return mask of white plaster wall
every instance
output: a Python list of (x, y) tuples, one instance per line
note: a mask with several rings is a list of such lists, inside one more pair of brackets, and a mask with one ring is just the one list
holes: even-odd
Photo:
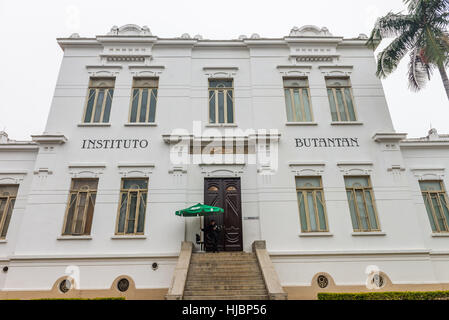
[[(237, 176), (241, 177), (244, 251), (250, 251), (252, 242), (261, 239), (266, 240), (283, 285), (307, 285), (318, 271), (332, 274), (337, 284), (358, 284), (364, 281), (364, 269), (367, 263), (380, 265), (394, 283), (409, 282), (429, 283), (448, 280), (447, 261), (443, 256), (433, 262), (426, 254), (368, 258), (355, 254), (345, 258), (325, 257), (301, 258), (301, 254), (309, 252), (365, 252), (446, 250), (449, 238), (433, 238), (416, 181), (409, 171), (394, 172), (387, 170), (394, 165), (405, 167), (426, 165), (437, 162), (449, 169), (449, 158), (446, 150), (384, 151), (382, 144), (373, 141), (372, 136), (378, 132), (394, 132), (380, 80), (375, 77), (375, 60), (371, 51), (363, 47), (342, 46), (337, 49), (341, 57), (337, 64), (353, 66), (351, 78), (359, 125), (331, 125), (331, 117), (324, 76), (318, 66), (327, 63), (317, 62), (303, 63), (311, 66), (309, 80), (315, 126), (287, 126), (282, 78), (277, 66), (290, 64), (287, 45), (234, 47), (156, 44), (152, 49), (151, 65), (164, 67), (160, 75), (156, 119), (157, 127), (127, 127), (132, 81), (129, 62), (117, 63), (123, 67), (117, 73), (109, 127), (80, 127), (90, 77), (86, 65), (100, 65), (101, 46), (66, 47), (45, 132), (64, 134), (69, 141), (55, 147), (54, 152), (40, 152), (36, 159), (17, 153), (1, 155), (0, 161), (9, 168), (49, 169), (54, 173), (43, 179), (29, 174), (20, 189), (7, 243), (0, 244), (0, 258), (11, 255), (24, 256), (30, 259), (42, 257), (108, 255), (118, 260), (80, 262), (82, 288), (109, 288), (116, 275), (125, 274), (132, 276), (139, 288), (168, 287), (175, 262), (167, 260), (155, 274), (148, 266), (147, 261), (118, 258), (124, 255), (153, 255), (176, 256), (184, 239), (192, 241), (200, 226), (199, 219), (184, 219), (174, 215), (175, 210), (203, 201), (205, 171), (195, 163), (186, 167), (187, 173), (180, 176), (170, 174), (169, 147), (161, 138), (177, 127), (192, 131), (193, 121), (202, 121), (204, 130), (208, 129), (208, 108), (207, 77), (203, 67), (236, 67), (234, 79), (235, 121), (239, 129), (278, 129), (281, 134), (279, 145), (279, 169), (274, 175), (267, 177), (258, 176), (256, 165), (247, 164)], [(121, 174), (118, 165), (124, 162), (153, 163), (150, 175), (144, 239), (112, 239), (115, 230)], [(92, 171), (100, 177), (90, 240), (60, 240), (72, 174), (69, 166), (74, 163), (91, 163), (104, 164), (105, 168)], [(294, 174), (288, 164), (292, 161), (325, 163), (322, 178), (327, 208), (330, 237), (301, 237)], [(337, 164), (343, 161), (371, 162), (370, 173), (383, 236), (353, 236), (342, 171)], [(71, 261), (49, 262), (29, 262), (15, 261), (7, 275), (0, 275), (0, 289), (49, 289)], [(149, 139), (149, 149), (107, 149), (81, 150), (82, 139)], [(294, 138), (354, 137), (359, 138), (360, 148), (296, 148)], [(223, 166), (232, 171), (239, 166)], [(291, 258), (277, 258), (278, 253)], [(26, 159), (24, 163), (10, 160)]]

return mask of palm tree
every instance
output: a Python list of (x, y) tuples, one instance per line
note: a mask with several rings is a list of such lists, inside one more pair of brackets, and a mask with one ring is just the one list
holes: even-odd
[(403, 0), (408, 10), (408, 14), (396, 13), (390, 13), (378, 19), (367, 42), (368, 47), (376, 49), (383, 38), (396, 37), (378, 56), (377, 70), (376, 75), (380, 78), (385, 78), (395, 70), (404, 56), (409, 53), (410, 59), (408, 70), (409, 88), (415, 91), (421, 90), (429, 79), (436, 67), (439, 71), (449, 100), (449, 81), (446, 69), (449, 65), (449, 35), (448, 31), (449, 21), (449, 0)]

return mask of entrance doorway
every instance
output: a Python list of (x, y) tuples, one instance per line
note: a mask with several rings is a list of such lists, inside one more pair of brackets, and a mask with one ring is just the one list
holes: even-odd
[[(204, 204), (219, 207), (224, 209), (224, 214), (215, 215), (204, 218), (204, 225), (207, 226), (211, 220), (215, 220), (218, 225), (223, 227), (219, 238), (218, 247), (220, 251), (243, 251), (242, 224), (241, 195), (241, 189), (240, 178), (205, 178), (204, 189)], [(212, 246), (209, 240), (205, 236), (205, 247), (206, 251), (212, 251)]]

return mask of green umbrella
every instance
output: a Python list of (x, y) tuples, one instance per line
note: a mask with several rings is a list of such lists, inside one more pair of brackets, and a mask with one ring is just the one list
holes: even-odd
[(181, 216), (188, 217), (203, 216), (207, 216), (219, 214), (224, 213), (224, 211), (222, 208), (210, 206), (199, 203), (198, 204), (185, 209), (179, 210), (175, 212), (176, 215)]

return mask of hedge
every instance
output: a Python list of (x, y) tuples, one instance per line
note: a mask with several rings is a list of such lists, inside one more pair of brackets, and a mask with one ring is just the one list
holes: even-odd
[(125, 297), (107, 297), (103, 298), (47, 298), (31, 299), (34, 300), (126, 300)]
[(449, 291), (430, 291), (426, 292), (408, 291), (402, 292), (382, 292), (360, 293), (318, 293), (318, 300), (449, 300)]

